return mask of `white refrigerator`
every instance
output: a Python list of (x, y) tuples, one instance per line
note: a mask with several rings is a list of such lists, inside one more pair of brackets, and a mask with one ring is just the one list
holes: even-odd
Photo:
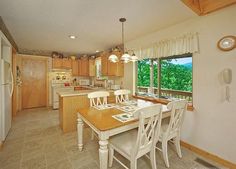
[(7, 134), (8, 134), (11, 127), (12, 115), (12, 104), (13, 84), (13, 77), (11, 65), (11, 47), (1, 45), (1, 49), (0, 72), (0, 142), (3, 142), (6, 138)]

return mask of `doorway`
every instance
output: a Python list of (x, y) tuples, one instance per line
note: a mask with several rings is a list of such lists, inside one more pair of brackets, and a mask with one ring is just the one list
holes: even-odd
[(22, 95), (21, 93), (22, 101), (22, 108), (25, 109), (42, 107), (46, 107), (47, 105), (47, 91), (48, 93), (47, 86), (47, 79), (48, 63), (48, 59), (45, 57), (27, 56), (23, 56), (21, 61), (22, 77)]

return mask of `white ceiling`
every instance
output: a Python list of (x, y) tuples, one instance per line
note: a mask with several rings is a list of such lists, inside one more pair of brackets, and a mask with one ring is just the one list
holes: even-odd
[[(93, 53), (97, 50), (104, 50), (119, 44), (121, 43), (121, 24), (118, 19), (124, 16), (127, 20), (125, 24), (125, 41), (128, 41), (157, 30), (178, 23), (197, 15), (194, 13), (179, 0), (0, 0), (0, 14), (17, 44), (19, 48), (33, 50), (59, 51), (77, 53)], [(67, 38), (70, 34), (78, 36), (78, 38), (74, 40)]]

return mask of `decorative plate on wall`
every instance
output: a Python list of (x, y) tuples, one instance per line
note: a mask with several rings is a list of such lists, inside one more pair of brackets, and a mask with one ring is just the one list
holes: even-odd
[(218, 41), (217, 45), (219, 49), (225, 51), (229, 51), (235, 48), (236, 46), (236, 37), (234, 36), (226, 36), (222, 38)]

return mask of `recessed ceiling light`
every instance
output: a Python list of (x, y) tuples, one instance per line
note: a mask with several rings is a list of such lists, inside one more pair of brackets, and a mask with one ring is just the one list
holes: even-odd
[(69, 38), (74, 39), (78, 38), (74, 35), (69, 35)]
[(98, 50), (94, 51), (97, 53), (100, 51)]

